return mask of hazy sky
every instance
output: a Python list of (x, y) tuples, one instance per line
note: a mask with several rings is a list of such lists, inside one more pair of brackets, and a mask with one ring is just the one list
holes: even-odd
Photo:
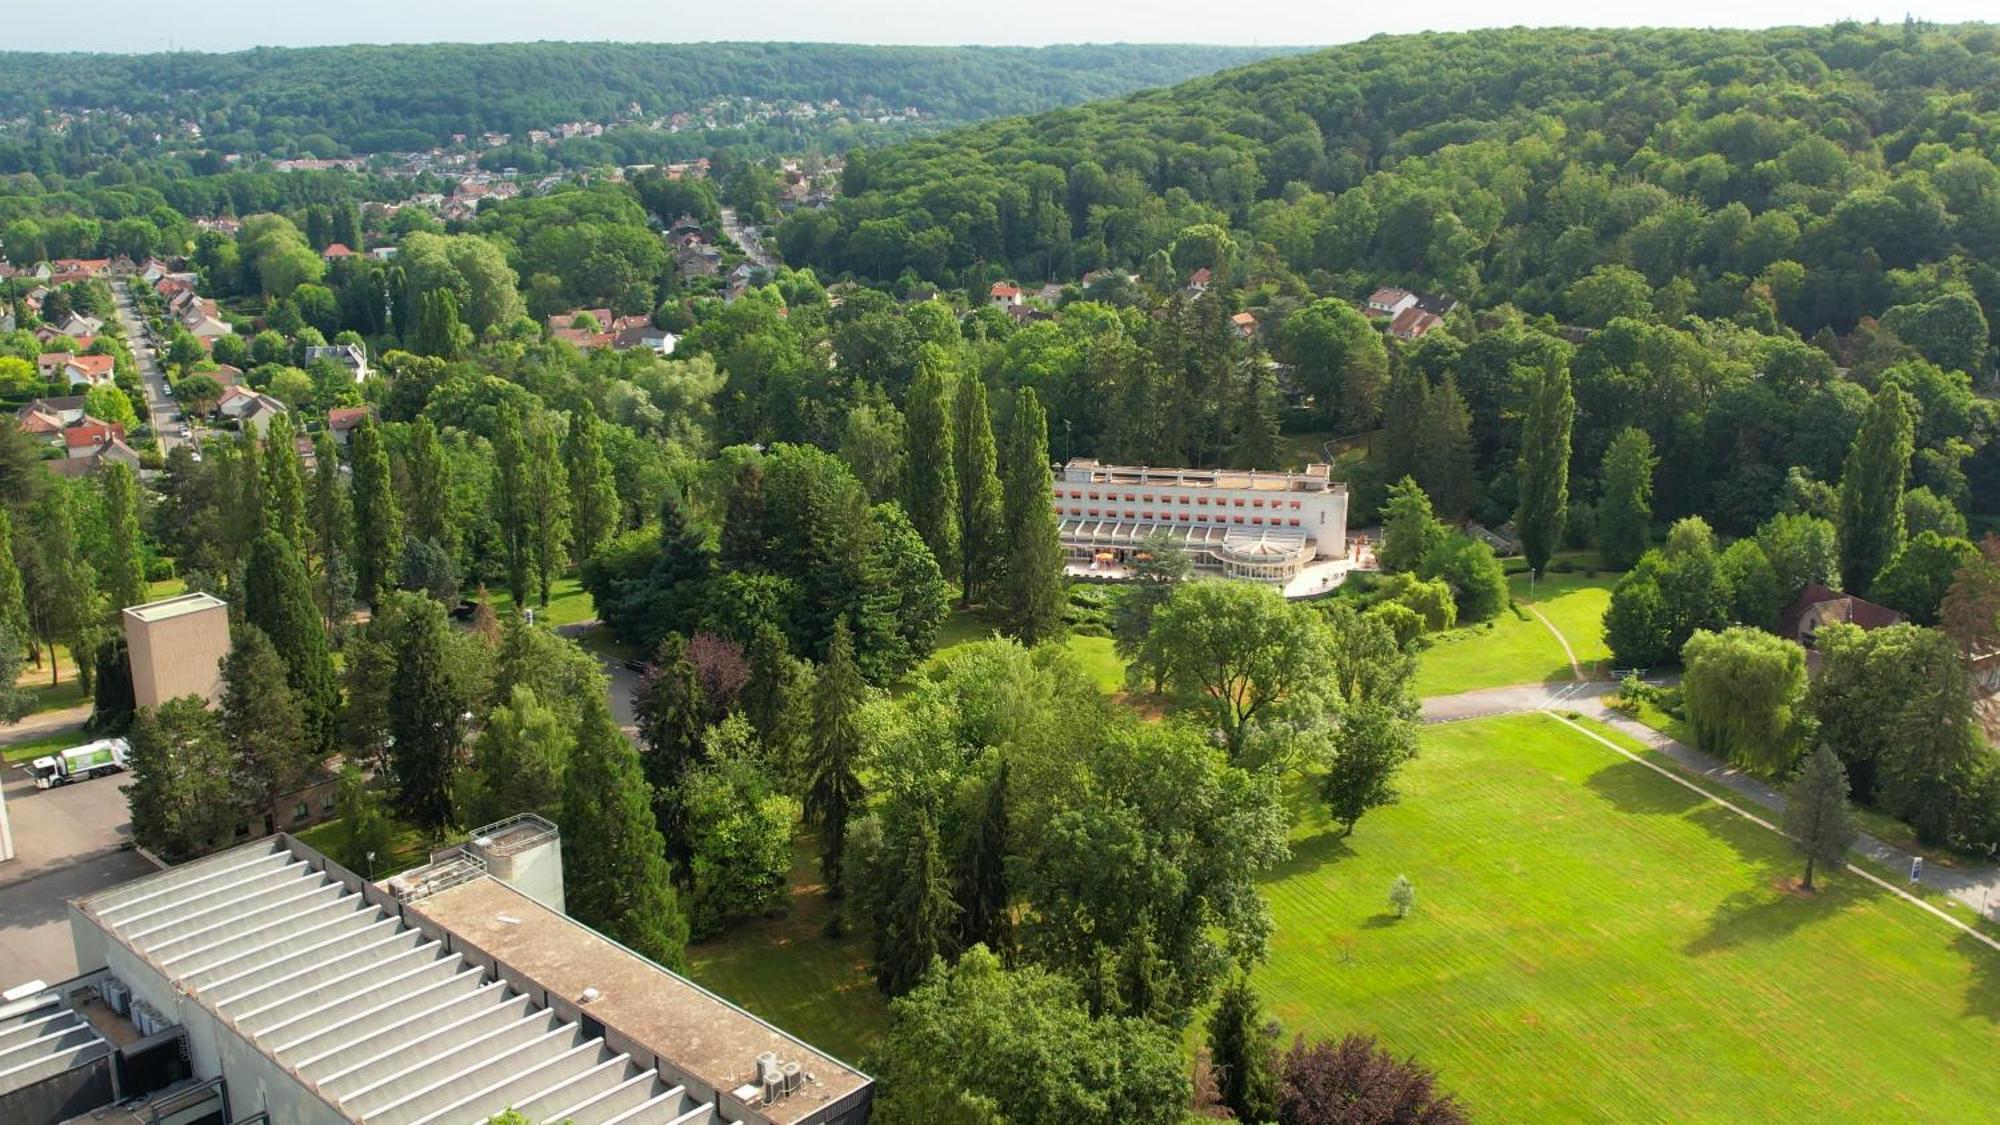
[(545, 39), (647, 41), (767, 40), (942, 44), (1026, 44), (1093, 42), (1178, 42), (1328, 44), (1357, 40), (1377, 33), (1508, 25), (1587, 25), (1767, 26), (1823, 23), (1842, 18), (1899, 22), (1908, 12), (1939, 23), (2000, 18), (1995, 0), (1671, 0), (1646, 6), (1590, 0), (1527, 0), (1515, 3), (1433, 0), (1429, 3), (1340, 4), (1319, 0), (1275, 0), (1246, 4), (1201, 0), (1030, 0), (915, 2), (911, 0), (752, 0), (748, 3), (683, 0), (430, 0), (191, 0), (0, 0), (0, 47), (24, 50), (231, 50), (256, 45), (310, 45), (355, 42), (486, 41)]

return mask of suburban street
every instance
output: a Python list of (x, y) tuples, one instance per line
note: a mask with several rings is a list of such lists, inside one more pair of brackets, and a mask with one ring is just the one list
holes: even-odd
[(143, 384), (148, 406), (149, 423), (164, 454), (180, 443), (179, 424), (174, 418), (177, 407), (167, 392), (166, 376), (158, 361), (156, 351), (147, 339), (144, 326), (130, 292), (131, 281), (114, 288), (118, 314)]
[(733, 208), (721, 208), (720, 213), (721, 224), (726, 235), (742, 249), (752, 265), (767, 270), (775, 271), (780, 263), (763, 245), (756, 228), (743, 226)]

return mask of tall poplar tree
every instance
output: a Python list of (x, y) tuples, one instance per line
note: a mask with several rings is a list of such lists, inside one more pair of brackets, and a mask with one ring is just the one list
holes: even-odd
[(999, 612), (1009, 634), (1030, 646), (1061, 636), (1066, 595), (1063, 573), (1064, 560), (1053, 502), (1052, 477), (1047, 453), (1047, 417), (1032, 387), (1021, 389), (1010, 437), (1009, 471), (1004, 484), (1004, 522), (1008, 554), (1001, 590)]
[(905, 427), (908, 454), (905, 465), (904, 508), (944, 574), (958, 574), (961, 564), (955, 422), (949, 380), (945, 377), (943, 353), (934, 345), (927, 345), (907, 400)]
[(1003, 492), (998, 475), (996, 447), (984, 382), (974, 373), (967, 373), (959, 382), (955, 398), (954, 447), (955, 474), (958, 490), (961, 566), (958, 575), (963, 605), (983, 601), (993, 593), (1004, 563)]
[(704, 698), (696, 670), (689, 656), (685, 637), (672, 632), (662, 640), (633, 698), (639, 737), (646, 749), (641, 762), (652, 796), (652, 810), (666, 858), (675, 865), (675, 875), (686, 885), (692, 882), (693, 840), (685, 803), (688, 776), (704, 761)]
[(1558, 361), (1539, 369), (1534, 380), (1522, 432), (1519, 470), (1520, 502), (1516, 521), (1526, 559), (1533, 573), (1539, 578), (1562, 539), (1568, 511), (1568, 479), (1572, 432), (1576, 408), (1568, 366)]
[(349, 554), (352, 535), (352, 514), (346, 483), (340, 475), (341, 462), (340, 447), (330, 431), (322, 430), (315, 437), (315, 473), (310, 512), (313, 526), (312, 562), (323, 572), (329, 559), (338, 554)]
[(1417, 427), (1415, 459), (1417, 479), (1432, 500), (1437, 514), (1455, 526), (1470, 515), (1479, 495), (1469, 407), (1459, 392), (1455, 379), (1448, 375), (1426, 398)]
[(306, 500), (302, 466), (295, 444), (293, 427), (288, 413), (281, 413), (271, 420), (264, 439), (261, 461), (263, 499), (267, 507), (264, 526), (276, 531), (302, 551), (308, 546)]
[(1842, 575), (1850, 591), (1864, 594), (1901, 548), (1906, 534), (1901, 500), (1914, 446), (1915, 409), (1910, 394), (1890, 383), (1877, 392), (1850, 447), (1839, 486), (1838, 525)]
[(242, 610), (245, 622), (261, 631), (283, 662), (288, 683), (311, 745), (323, 757), (332, 750), (336, 732), (340, 695), (321, 613), (295, 547), (276, 531), (269, 531), (253, 544), (246, 567)]
[(406, 532), (410, 537), (435, 543), (450, 557), (457, 557), (457, 545), (450, 518), (451, 483), (449, 467), (436, 427), (427, 416), (420, 415), (410, 426), (407, 459), (408, 493)]
[(391, 641), (395, 651), (393, 676), (388, 688), (386, 710), (391, 741), (389, 757), (397, 808), (408, 821), (436, 837), (451, 823), (453, 788), (460, 762), (464, 710), (471, 701), (461, 698), (449, 664), (448, 629), (442, 605), (419, 594), (396, 594), (396, 629)]
[(11, 629), (16, 637), (25, 643), (31, 635), (22, 575), (15, 553), (12, 515), (4, 505), (0, 505), (0, 629)]
[(580, 702), (582, 710), (564, 782), (561, 823), (565, 832), (564, 879), (567, 909), (573, 916), (669, 969), (682, 970), (689, 926), (675, 896), (673, 877), (651, 809), (651, 797), (635, 751), (613, 722), (603, 693), (593, 692)]
[(388, 455), (379, 430), (371, 418), (359, 422), (351, 436), (351, 492), (354, 522), (356, 593), (373, 608), (379, 608), (386, 594), (395, 586), (397, 552), (402, 539), (402, 520), (393, 488)]
[(1598, 551), (1605, 567), (1624, 570), (1636, 564), (1649, 545), (1654, 471), (1658, 463), (1649, 434), (1635, 426), (1623, 430), (1605, 451), (1600, 474), (1600, 497), (1596, 515)]
[(920, 803), (912, 814), (890, 827), (898, 836), (889, 846), (893, 888), (883, 917), (877, 919), (875, 941), (877, 987), (889, 995), (898, 996), (919, 984), (935, 959), (952, 951), (957, 905), (954, 901), (935, 821), (928, 808)]
[(133, 471), (126, 465), (114, 462), (106, 465), (99, 476), (107, 534), (102, 585), (113, 604), (110, 608), (116, 610), (146, 601), (147, 588), (140, 539), (137, 481)]
[(550, 602), (553, 579), (567, 566), (570, 539), (570, 485), (564, 465), (553, 414), (542, 412), (530, 421), (527, 439), (527, 516), (534, 568), (535, 591), (539, 605), (546, 607)]
[(268, 513), (264, 505), (262, 457), (254, 433), (247, 431), (239, 435), (228, 456), (222, 463), (232, 487), (234, 504), (229, 507), (226, 522), (230, 539), (228, 557), (233, 568), (247, 557), (250, 546), (263, 531)]
[(579, 565), (591, 558), (618, 531), (619, 499), (610, 462), (604, 451), (603, 426), (593, 406), (586, 403), (571, 415), (565, 440), (564, 453), (570, 488), (572, 554)]
[(499, 532), (509, 592), (517, 609), (527, 604), (533, 570), (533, 542), (528, 492), (530, 473), (527, 445), (523, 429), (526, 422), (516, 410), (502, 408), (493, 442), (495, 473), (494, 513)]
[(1008, 791), (1010, 769), (1003, 757), (993, 779), (988, 783), (981, 818), (962, 846), (956, 873), (957, 899), (962, 909), (958, 926), (959, 946), (964, 949), (980, 943), (1006, 958), (1012, 945), (1011, 892), (1004, 864), (1009, 840)]
[(821, 840), (820, 867), (830, 893), (837, 896), (844, 890), (842, 863), (847, 825), (866, 797), (858, 773), (864, 744), (858, 724), (860, 709), (866, 698), (866, 688), (854, 660), (851, 634), (844, 619), (836, 622), (825, 661), (819, 668), (811, 699), (812, 727), (808, 737), (804, 813), (807, 824), (819, 830)]

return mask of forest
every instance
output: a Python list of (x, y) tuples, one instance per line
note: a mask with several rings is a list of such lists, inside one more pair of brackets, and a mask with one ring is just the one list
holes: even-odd
[(529, 44), (447, 44), (258, 49), (230, 54), (66, 55), (0, 52), (0, 120), (110, 110), (118, 120), (0, 144), (0, 169), (36, 166), (37, 148), (106, 154), (153, 147), (153, 133), (189, 121), (201, 125), (198, 147), (274, 155), (334, 156), (445, 145), (455, 133), (518, 132), (579, 120), (607, 122), (636, 113), (655, 116), (696, 109), (717, 96), (818, 103), (833, 100), (890, 114), (914, 106), (927, 128), (968, 123), (1001, 114), (1032, 112), (1157, 86), (1283, 52), (1283, 48), (1154, 45), (1060, 46), (1042, 48), (898, 47), (769, 43), (627, 44), (545, 42)]

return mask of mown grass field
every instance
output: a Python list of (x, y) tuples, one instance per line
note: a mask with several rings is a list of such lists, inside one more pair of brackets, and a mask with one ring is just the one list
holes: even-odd
[[(2000, 954), (1851, 875), (1830, 878), (1813, 898), (1792, 890), (1799, 868), (1786, 842), (1542, 715), (1528, 715), (1426, 728), (1423, 755), (1404, 771), (1402, 804), (1369, 814), (1349, 840), (1336, 840), (1315, 810), (1305, 809), (1294, 835), (1295, 857), (1264, 886), (1278, 924), (1270, 961), (1254, 978), (1286, 1035), (1369, 1031), (1436, 1068), (1479, 1120), (1985, 1120), (2000, 1097)], [(1385, 894), (1399, 873), (1413, 880), (1418, 904), (1409, 919), (1395, 920)]]
[[(578, 577), (571, 576), (558, 578), (551, 584), (549, 605), (542, 606), (531, 596), (527, 607), (534, 610), (536, 622), (553, 628), (594, 619), (596, 615), (591, 596), (582, 588)], [(504, 621), (513, 611), (514, 603), (508, 590), (489, 588), (488, 594), (496, 614)], [(476, 597), (476, 589), (462, 592), (465, 597)]]
[[(1549, 626), (1561, 631), (1588, 676), (1607, 668), (1610, 654), (1602, 636), (1602, 620), (1616, 576), (1586, 577), (1580, 574), (1551, 574), (1531, 586), (1525, 573), (1509, 576), (1510, 592), (1523, 611), (1518, 614), (1506, 607), (1493, 620), (1436, 635), (1420, 655), (1416, 690), (1420, 698), (1535, 681), (1568, 681), (1574, 677), (1569, 658)], [(1534, 611), (1548, 619), (1546, 626)]]

